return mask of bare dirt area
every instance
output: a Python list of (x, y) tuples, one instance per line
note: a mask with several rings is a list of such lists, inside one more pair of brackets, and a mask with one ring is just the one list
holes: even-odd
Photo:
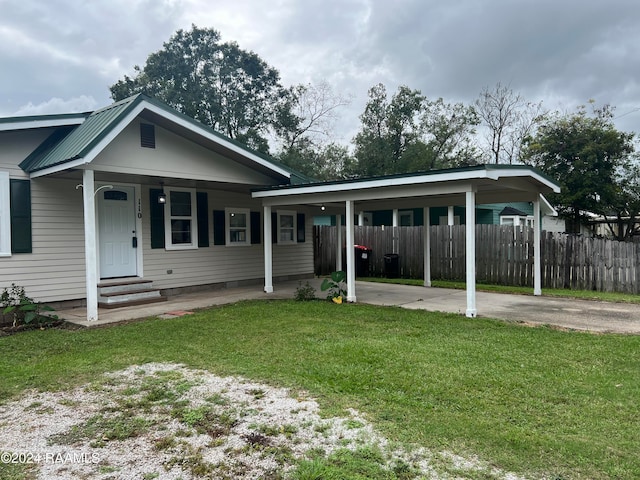
[(392, 472), (401, 467), (405, 478), (451, 478), (450, 473), (455, 471), (457, 478), (479, 478), (518, 479), (515, 475), (500, 471), (475, 458), (463, 458), (447, 452), (430, 452), (423, 448), (394, 445), (381, 435), (357, 411), (349, 410), (344, 417), (325, 418), (321, 415), (318, 403), (304, 392), (294, 392), (234, 377), (223, 377), (173, 364), (143, 364), (107, 374), (73, 391), (55, 392), (29, 392), (17, 400), (0, 406), (0, 453), (3, 463), (29, 463), (29, 476), (40, 479), (186, 479), (214, 478), (253, 479), (264, 478), (275, 479), (300, 478), (298, 470), (301, 460), (326, 459), (340, 450), (370, 449), (379, 452), (381, 467)]

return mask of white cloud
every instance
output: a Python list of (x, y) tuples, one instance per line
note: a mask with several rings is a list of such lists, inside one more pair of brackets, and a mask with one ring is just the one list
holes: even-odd
[(81, 95), (81, 96), (72, 98), (65, 100), (61, 98), (54, 97), (44, 102), (38, 104), (34, 104), (30, 102), (22, 106), (15, 112), (15, 116), (42, 115), (46, 114), (69, 113), (77, 113), (91, 111), (97, 109), (97, 102), (92, 96)]

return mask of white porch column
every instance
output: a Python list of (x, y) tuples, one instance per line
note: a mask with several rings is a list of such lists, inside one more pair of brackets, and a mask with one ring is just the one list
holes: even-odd
[(347, 269), (347, 302), (356, 302), (355, 283), (355, 262), (354, 243), (355, 239), (354, 222), (354, 202), (350, 200), (346, 200), (346, 247)]
[(97, 262), (96, 219), (95, 206), (95, 191), (94, 170), (83, 170), (83, 198), (84, 220), (85, 253), (86, 275), (86, 289), (87, 321), (94, 321), (98, 320), (98, 309), (97, 286), (98, 281)]
[(358, 226), (364, 226), (364, 211), (360, 211), (358, 215)]
[(466, 191), (466, 222), (465, 226), (466, 240), (466, 281), (467, 303), (466, 316), (471, 318), (476, 316), (477, 312), (476, 307), (476, 283), (475, 234), (476, 230), (475, 221), (475, 190)]
[(271, 206), (264, 206), (263, 219), (264, 217), (263, 226), (264, 250), (264, 271), (265, 277), (264, 288), (264, 292), (269, 293), (273, 293), (273, 280), (272, 237), (272, 210)]
[(423, 207), (423, 222), (424, 258), (424, 287), (431, 287), (430, 255), (430, 207)]
[(542, 294), (541, 287), (541, 226), (540, 203), (540, 195), (537, 195), (533, 202), (534, 224), (533, 226), (534, 230), (534, 295), (538, 296)]
[(343, 271), (342, 260), (342, 217), (341, 213), (336, 215), (337, 237), (336, 263), (335, 271)]

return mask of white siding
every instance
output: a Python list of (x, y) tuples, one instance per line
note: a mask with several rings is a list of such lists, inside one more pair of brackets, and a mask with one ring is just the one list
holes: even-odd
[[(212, 218), (214, 210), (222, 210), (226, 207), (248, 208), (263, 215), (261, 203), (255, 201), (246, 195), (204, 189), (208, 195), (209, 240), (211, 246), (194, 250), (168, 251), (164, 249), (150, 249), (150, 240), (149, 215), (145, 214), (143, 220), (143, 246), (145, 278), (152, 279), (155, 287), (164, 288), (174, 288), (264, 278), (263, 244), (246, 246), (213, 245), (213, 225)], [(293, 245), (274, 245), (274, 277), (313, 273), (313, 259), (312, 218), (308, 212), (297, 210), (301, 213), (305, 213), (306, 242)], [(149, 212), (149, 186), (143, 188), (143, 212)]]
[(273, 180), (232, 160), (222, 156), (156, 125), (155, 130), (156, 148), (144, 148), (140, 146), (140, 121), (136, 120), (124, 129), (109, 146), (102, 151), (91, 164), (97, 169), (107, 171), (172, 178), (177, 178), (257, 185), (272, 185)]
[(48, 137), (53, 131), (53, 129), (40, 129), (36, 130), (27, 130), (0, 132), (0, 170), (9, 172), (11, 178), (28, 178), (28, 175), (17, 166), (36, 149), (40, 143)]
[(82, 192), (75, 189), (76, 181), (40, 178), (31, 181), (32, 207), (32, 236), (33, 248), (32, 253), (14, 254), (10, 257), (0, 259), (0, 288), (4, 288), (14, 283), (25, 288), (27, 295), (38, 301), (55, 301), (85, 298), (84, 242)]

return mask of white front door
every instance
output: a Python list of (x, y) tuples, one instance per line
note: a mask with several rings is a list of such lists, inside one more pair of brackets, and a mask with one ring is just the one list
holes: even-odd
[(100, 189), (97, 194), (99, 251), (100, 263), (100, 278), (108, 278), (132, 276), (137, 275), (137, 241), (135, 211), (135, 187), (115, 186), (111, 189)]

